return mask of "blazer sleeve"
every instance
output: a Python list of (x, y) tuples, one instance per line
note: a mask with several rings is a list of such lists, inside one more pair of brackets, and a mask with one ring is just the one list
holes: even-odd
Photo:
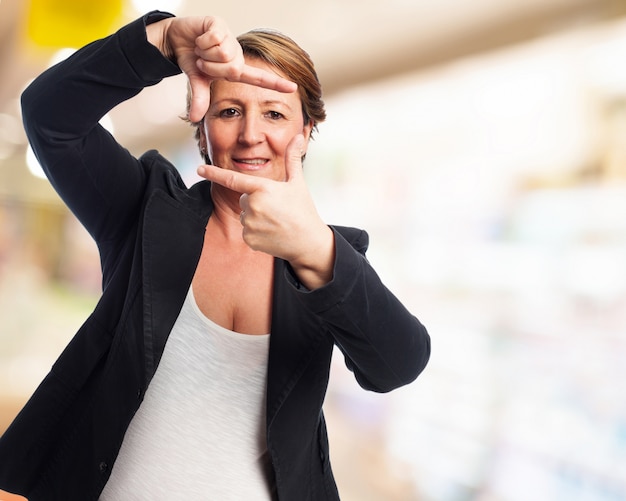
[(430, 337), (426, 329), (385, 286), (365, 257), (369, 239), (365, 231), (352, 228), (332, 227), (335, 235), (336, 257), (333, 280), (320, 289), (308, 291), (291, 275), (292, 284), (298, 291), (299, 300), (322, 319), (344, 356), (347, 367), (353, 372), (358, 383), (365, 389), (380, 392), (386, 392), (414, 381), (425, 367), (430, 357)]
[(22, 94), (22, 116), (28, 139), (41, 166), (58, 194), (99, 244), (117, 238), (133, 222), (132, 213), (139, 208), (146, 176), (140, 161), (135, 158), (112, 137), (98, 122), (110, 110), (118, 104), (138, 94), (144, 87), (156, 84), (165, 77), (180, 73), (180, 68), (161, 55), (159, 50), (147, 41), (144, 25), (172, 15), (155, 11), (127, 25), (111, 36), (87, 45), (62, 62), (42, 73)]

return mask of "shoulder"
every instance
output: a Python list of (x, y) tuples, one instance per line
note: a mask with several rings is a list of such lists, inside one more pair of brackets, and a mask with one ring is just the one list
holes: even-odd
[(144, 205), (158, 193), (173, 203), (181, 206), (202, 218), (208, 218), (213, 206), (209, 181), (202, 180), (189, 187), (176, 166), (156, 150), (148, 150), (139, 159), (146, 174), (146, 184), (144, 200)]
[(146, 189), (149, 191), (160, 188), (168, 190), (175, 187), (177, 189), (186, 189), (186, 186), (178, 170), (168, 159), (163, 156), (156, 150), (149, 150), (138, 158), (146, 175), (147, 184)]
[(343, 226), (331, 225), (331, 229), (333, 229), (335, 233), (340, 235), (344, 239), (356, 250), (361, 253), (365, 253), (369, 245), (369, 234), (364, 230), (359, 228)]

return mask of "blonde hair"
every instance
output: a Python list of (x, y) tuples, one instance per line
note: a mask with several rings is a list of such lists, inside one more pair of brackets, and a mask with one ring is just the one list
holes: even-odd
[[(317, 131), (317, 126), (327, 118), (324, 103), (322, 99), (322, 89), (313, 62), (308, 53), (289, 37), (275, 30), (263, 29), (255, 29), (240, 35), (237, 39), (242, 47), (244, 56), (262, 61), (277, 69), (288, 79), (296, 83), (298, 87), (297, 91), (302, 104), (302, 111), (305, 124), (312, 123), (312, 130)], [(185, 120), (191, 123), (196, 129), (195, 138), (200, 146), (201, 128), (204, 121), (192, 122), (188, 119), (191, 103), (191, 93), (188, 87), (187, 98), (187, 113)], [(211, 163), (207, 152), (201, 150), (201, 155), (206, 163)]]

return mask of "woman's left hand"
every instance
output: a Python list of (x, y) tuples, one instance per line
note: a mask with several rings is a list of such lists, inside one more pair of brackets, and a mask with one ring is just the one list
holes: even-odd
[(304, 137), (300, 133), (289, 144), (286, 151), (286, 180), (282, 182), (223, 169), (216, 166), (208, 165), (201, 166), (198, 170), (198, 174), (208, 180), (242, 194), (240, 200), (242, 231), (243, 239), (249, 247), (288, 261), (304, 285), (309, 289), (315, 289), (327, 283), (332, 279), (334, 262), (334, 234), (319, 216), (305, 182), (301, 161), (304, 142)]

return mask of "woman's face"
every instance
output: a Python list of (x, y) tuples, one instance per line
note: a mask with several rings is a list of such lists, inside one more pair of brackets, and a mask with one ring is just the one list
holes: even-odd
[[(204, 121), (204, 131), (207, 150), (214, 165), (222, 168), (281, 181), (286, 179), (285, 164), (286, 147), (293, 137), (299, 133), (304, 134), (305, 141), (304, 155), (312, 127), (310, 123), (304, 124), (301, 101), (298, 93), (282, 93), (251, 85), (220, 80), (212, 83), (210, 105)], [(260, 60), (247, 58), (247, 64), (263, 68), (280, 74), (275, 68)]]

